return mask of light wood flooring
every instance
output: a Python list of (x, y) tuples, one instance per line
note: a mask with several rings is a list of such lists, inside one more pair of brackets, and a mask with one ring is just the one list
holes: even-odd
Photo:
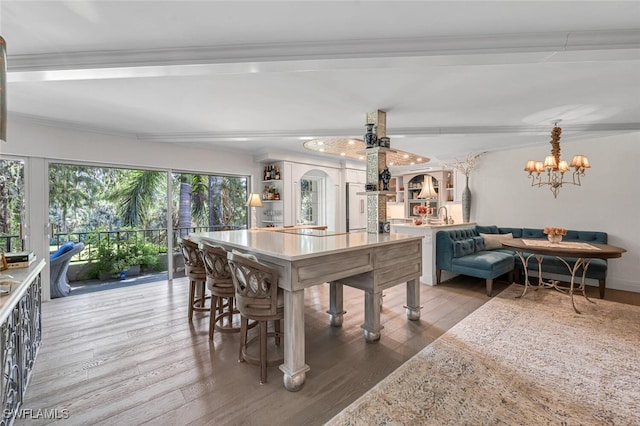
[[(68, 410), (69, 418), (58, 422), (65, 425), (170, 425), (203, 424), (310, 425), (323, 424), (409, 358), (487, 301), (483, 280), (460, 277), (435, 287), (421, 285), (422, 320), (415, 322), (407, 321), (404, 311), (405, 286), (398, 286), (385, 292), (382, 314), (382, 338), (378, 344), (367, 344), (362, 337), (363, 306), (364, 296), (360, 291), (345, 287), (345, 320), (342, 328), (329, 327), (327, 319), (328, 284), (306, 290), (305, 308), (306, 360), (311, 369), (302, 390), (293, 394), (282, 387), (282, 375), (277, 367), (269, 367), (268, 383), (259, 385), (259, 367), (237, 362), (239, 335), (216, 333), (213, 343), (208, 340), (208, 313), (195, 313), (193, 323), (187, 321), (187, 280), (178, 278), (171, 285), (166, 281), (58, 299), (43, 304), (43, 340), (23, 405), (24, 409)], [(640, 294), (608, 290), (607, 298), (640, 305)], [(48, 424), (52, 420), (17, 420), (18, 425)], [(495, 282), (494, 293), (501, 291), (508, 284)]]

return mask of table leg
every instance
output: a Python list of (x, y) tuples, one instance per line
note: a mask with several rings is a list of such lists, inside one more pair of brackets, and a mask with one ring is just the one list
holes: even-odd
[(521, 295), (517, 296), (516, 297), (516, 298), (520, 298), (524, 296), (526, 293), (530, 284), (528, 270), (528, 262), (532, 255), (530, 255), (525, 258), (522, 253), (521, 251), (515, 250), (516, 254), (518, 255), (521, 260), (523, 264), (524, 272), (524, 285), (525, 283), (524, 289)]
[(343, 323), (343, 315), (346, 313), (343, 309), (343, 285), (339, 283), (335, 282), (330, 282), (330, 308), (327, 312), (329, 315), (329, 321), (331, 326), (337, 327), (341, 327)]
[(412, 279), (414, 280), (407, 281), (406, 285), (407, 301), (407, 305), (405, 306), (407, 318), (412, 321), (416, 321), (420, 319), (420, 311), (422, 307), (420, 305), (420, 292), (419, 281), (416, 279)]
[(587, 297), (586, 292), (585, 284), (586, 271), (590, 263), (590, 258), (586, 263), (584, 258), (578, 258), (572, 268), (562, 257), (556, 257), (563, 262), (570, 272), (571, 278), (569, 292), (571, 298), (571, 302), (575, 312), (581, 315), (581, 312), (576, 308), (573, 295), (575, 283), (575, 276), (577, 271), (580, 266), (583, 266), (583, 272), (582, 277), (581, 284), (579, 288), (582, 292), (583, 296), (591, 303), (595, 303)]
[(382, 291), (375, 292), (365, 291), (365, 323), (361, 326), (364, 330), (364, 338), (369, 343), (374, 343), (379, 341), (381, 336), (380, 330), (383, 328), (380, 325), (380, 298), (382, 294)]
[(305, 338), (304, 315), (304, 290), (290, 291), (284, 290), (284, 362), (279, 368), (284, 374), (283, 382), (286, 389), (290, 391), (297, 391), (301, 389), (305, 381), (306, 373), (310, 368), (305, 363)]

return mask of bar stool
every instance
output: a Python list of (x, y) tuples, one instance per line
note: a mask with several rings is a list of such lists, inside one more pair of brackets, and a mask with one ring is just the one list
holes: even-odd
[[(267, 382), (267, 367), (283, 363), (283, 358), (267, 360), (267, 337), (275, 337), (275, 344), (279, 347), (282, 336), (280, 329), (280, 322), (284, 317), (284, 299), (282, 290), (278, 288), (278, 271), (244, 255), (228, 252), (227, 256), (231, 271), (237, 306), (241, 314), (241, 340), (239, 354), (239, 361), (245, 361), (252, 364), (260, 365), (260, 384)], [(258, 321), (260, 334), (247, 341), (248, 319)], [(258, 338), (260, 342), (260, 358), (252, 357), (247, 352), (247, 347)], [(274, 332), (267, 332), (268, 321), (274, 321)]]
[(203, 312), (209, 311), (209, 308), (205, 307), (205, 300), (211, 298), (206, 295), (205, 286), (206, 276), (204, 264), (201, 257), (197, 243), (187, 237), (182, 239), (180, 245), (184, 259), (185, 267), (185, 273), (190, 280), (189, 293), (188, 317), (191, 322), (194, 311)]
[[(224, 333), (235, 333), (240, 332), (240, 326), (233, 326), (233, 320), (234, 314), (239, 314), (239, 312), (235, 307), (235, 292), (229, 265), (227, 261), (227, 251), (222, 247), (203, 242), (202, 247), (201, 254), (205, 269), (206, 275), (206, 285), (211, 293), (211, 302), (209, 332), (209, 339), (213, 341), (214, 329)], [(223, 323), (225, 318), (228, 320), (226, 325)]]

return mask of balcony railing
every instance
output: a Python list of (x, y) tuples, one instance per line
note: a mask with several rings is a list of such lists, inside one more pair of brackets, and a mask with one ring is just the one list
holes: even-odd
[[(71, 262), (94, 261), (98, 260), (98, 253), (97, 248), (100, 242), (106, 239), (113, 241), (124, 241), (148, 244), (153, 244), (158, 254), (167, 254), (167, 228), (156, 228), (154, 229), (142, 229), (107, 231), (78, 232), (66, 233), (55, 233), (49, 242), (51, 251), (55, 250), (66, 242), (71, 241), (75, 243), (83, 242), (86, 248), (72, 258)], [(246, 226), (228, 225), (207, 226), (183, 228), (173, 228), (172, 233), (174, 251), (178, 249), (179, 239), (192, 232), (202, 232), (226, 230), (246, 229)], [(0, 235), (0, 248), (7, 252), (19, 249), (22, 245), (19, 235)]]

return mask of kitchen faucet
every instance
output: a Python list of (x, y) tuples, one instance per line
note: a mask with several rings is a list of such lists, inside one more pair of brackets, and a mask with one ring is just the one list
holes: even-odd
[(444, 224), (448, 224), (448, 210), (446, 206), (443, 206), (439, 207), (437, 212), (437, 216), (440, 216), (440, 212), (443, 208), (445, 212), (445, 214), (443, 218), (443, 222)]

